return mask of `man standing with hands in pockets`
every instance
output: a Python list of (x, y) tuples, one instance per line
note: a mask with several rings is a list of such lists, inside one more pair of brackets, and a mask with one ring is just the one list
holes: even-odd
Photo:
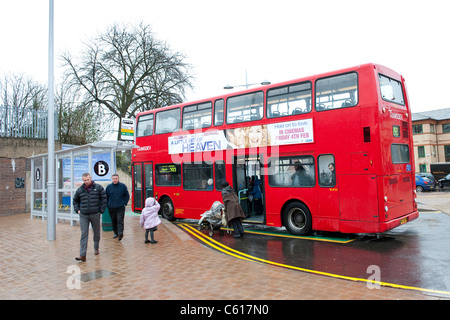
[(111, 218), (114, 234), (114, 238), (118, 238), (119, 242), (123, 237), (125, 208), (130, 198), (128, 190), (125, 184), (119, 182), (119, 175), (115, 173), (111, 176), (113, 182), (106, 187), (107, 203), (108, 210)]
[(73, 198), (73, 204), (75, 212), (79, 213), (80, 219), (81, 238), (80, 243), (80, 256), (75, 258), (78, 261), (86, 261), (86, 256), (89, 228), (89, 222), (92, 226), (94, 237), (94, 254), (99, 255), (100, 227), (100, 218), (106, 207), (106, 200), (107, 200), (104, 188), (100, 185), (95, 183), (92, 179), (92, 176), (88, 173), (84, 173), (82, 176), (83, 184), (77, 190)]

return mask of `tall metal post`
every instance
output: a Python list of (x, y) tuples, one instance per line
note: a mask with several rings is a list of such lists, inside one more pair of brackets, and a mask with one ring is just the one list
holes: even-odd
[(54, 241), (56, 237), (56, 192), (55, 169), (55, 136), (54, 132), (55, 128), (54, 113), (54, 0), (49, 0), (49, 41), (48, 64), (48, 131), (47, 135), (48, 139), (48, 179), (47, 186), (48, 190), (47, 195), (48, 199), (47, 210), (48, 208), (47, 217), (47, 241)]

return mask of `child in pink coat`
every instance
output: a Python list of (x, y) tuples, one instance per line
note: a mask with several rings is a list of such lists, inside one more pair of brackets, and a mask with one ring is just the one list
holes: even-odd
[[(145, 208), (142, 210), (140, 220), (140, 226), (146, 228), (145, 237), (145, 243), (151, 243), (153, 244), (158, 242), (154, 240), (154, 233), (157, 229), (157, 225), (161, 224), (161, 221), (158, 215), (158, 212), (160, 208), (160, 204), (152, 197), (148, 197), (145, 202)], [(151, 236), (151, 241), (148, 240), (148, 235), (149, 231)]]

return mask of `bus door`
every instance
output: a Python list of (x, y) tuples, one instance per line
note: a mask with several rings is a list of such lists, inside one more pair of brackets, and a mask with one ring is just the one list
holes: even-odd
[(133, 201), (135, 211), (141, 211), (145, 206), (145, 202), (146, 198), (154, 196), (153, 187), (153, 169), (152, 162), (146, 162), (144, 163), (135, 163), (133, 166), (133, 192), (134, 196)]
[[(263, 185), (264, 185), (261, 162), (258, 155), (248, 155), (244, 156), (243, 155), (235, 157), (233, 167), (233, 181), (234, 187), (233, 187), (237, 194), (242, 208), (247, 217), (245, 221), (252, 222), (256, 222), (260, 223), (264, 222), (264, 217), (265, 207), (264, 205), (265, 201)], [(261, 200), (251, 199), (250, 195), (255, 185), (259, 185), (259, 189), (261, 190)]]
[(326, 218), (332, 218), (339, 219), (339, 193), (338, 184), (336, 176), (336, 165), (335, 160), (333, 155), (330, 154), (318, 155), (318, 180), (319, 184), (318, 195), (318, 216)]

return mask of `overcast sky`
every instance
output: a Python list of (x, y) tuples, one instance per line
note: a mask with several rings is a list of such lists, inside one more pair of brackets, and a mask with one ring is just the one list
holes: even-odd
[[(60, 54), (69, 50), (75, 57), (83, 49), (83, 42), (102, 32), (115, 22), (138, 24), (142, 22), (150, 25), (157, 39), (167, 41), (172, 50), (184, 53), (192, 67), (195, 89), (187, 93), (187, 100), (192, 101), (212, 97), (224, 93), (225, 84), (237, 85), (244, 84), (246, 70), (249, 84), (266, 80), (274, 83), (370, 62), (382, 64), (405, 76), (413, 112), (448, 108), (450, 61), (448, 1), (440, 0), (419, 1), (413, 0), (380, 0), (376, 1), (330, 0), (230, 0), (226, 1), (206, 0), (173, 0), (169, 1), (139, 0), (55, 0), (55, 72), (57, 77), (61, 73)], [(48, 61), (48, 22), (49, 0), (0, 0), (0, 29), (2, 45), (0, 51), (0, 75), (10, 72), (25, 74), (43, 83), (47, 83)]]

